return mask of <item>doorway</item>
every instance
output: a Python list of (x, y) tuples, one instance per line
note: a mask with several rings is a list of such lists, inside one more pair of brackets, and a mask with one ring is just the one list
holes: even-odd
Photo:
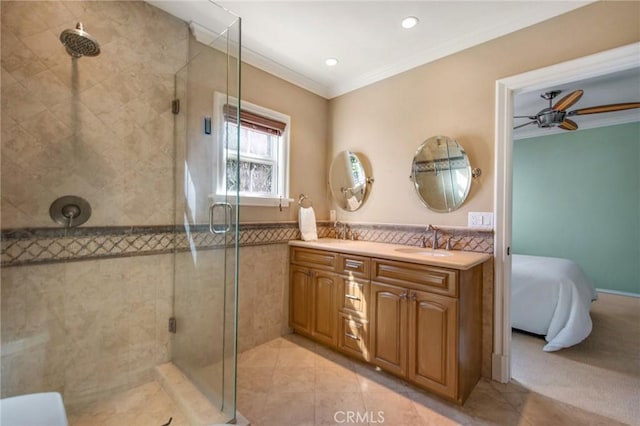
[(492, 375), (494, 380), (507, 384), (511, 378), (511, 260), (510, 256), (512, 220), (512, 185), (513, 175), (512, 162), (513, 140), (512, 135), (513, 99), (515, 95), (532, 91), (537, 91), (550, 86), (563, 84), (580, 79), (591, 78), (640, 66), (640, 42), (510, 77), (496, 81), (495, 167), (496, 171), (494, 194), (495, 230), (494, 253), (494, 277), (495, 281), (494, 304), (494, 348), (492, 358)]

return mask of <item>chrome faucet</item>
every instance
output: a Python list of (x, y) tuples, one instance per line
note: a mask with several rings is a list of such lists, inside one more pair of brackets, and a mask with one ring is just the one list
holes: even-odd
[(433, 243), (432, 247), (434, 250), (437, 249), (438, 245), (438, 232), (439, 232), (438, 228), (435, 227), (430, 224), (429, 225), (426, 231), (431, 231), (433, 232), (432, 241)]
[(334, 236), (337, 240), (338, 238), (342, 239), (346, 239), (347, 227), (348, 225), (344, 223), (335, 220), (334, 225)]

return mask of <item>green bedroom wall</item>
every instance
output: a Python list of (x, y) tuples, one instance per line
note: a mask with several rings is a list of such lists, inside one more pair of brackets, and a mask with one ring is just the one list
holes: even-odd
[(514, 141), (513, 162), (513, 212), (512, 245), (514, 253), (570, 258), (578, 263), (597, 288), (630, 293), (640, 294), (640, 122), (518, 140)]

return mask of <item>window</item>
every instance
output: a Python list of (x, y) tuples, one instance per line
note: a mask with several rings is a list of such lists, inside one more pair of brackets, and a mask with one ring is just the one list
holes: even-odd
[[(267, 206), (287, 206), (289, 202), (288, 173), (288, 151), (290, 119), (287, 115), (242, 101), (238, 124), (237, 102), (220, 93), (215, 93), (214, 98), (216, 117), (222, 125), (218, 126), (218, 175), (216, 199), (239, 190), (240, 205)], [(235, 169), (239, 169), (239, 181), (236, 177)]]

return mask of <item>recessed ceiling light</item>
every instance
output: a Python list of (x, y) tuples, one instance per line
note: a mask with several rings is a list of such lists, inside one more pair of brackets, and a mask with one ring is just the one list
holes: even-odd
[(401, 23), (401, 26), (406, 29), (409, 29), (414, 27), (418, 24), (419, 20), (418, 18), (413, 16), (409, 16), (409, 17), (404, 18)]
[(325, 60), (325, 64), (328, 66), (332, 67), (337, 65), (339, 61), (335, 58), (329, 58)]

